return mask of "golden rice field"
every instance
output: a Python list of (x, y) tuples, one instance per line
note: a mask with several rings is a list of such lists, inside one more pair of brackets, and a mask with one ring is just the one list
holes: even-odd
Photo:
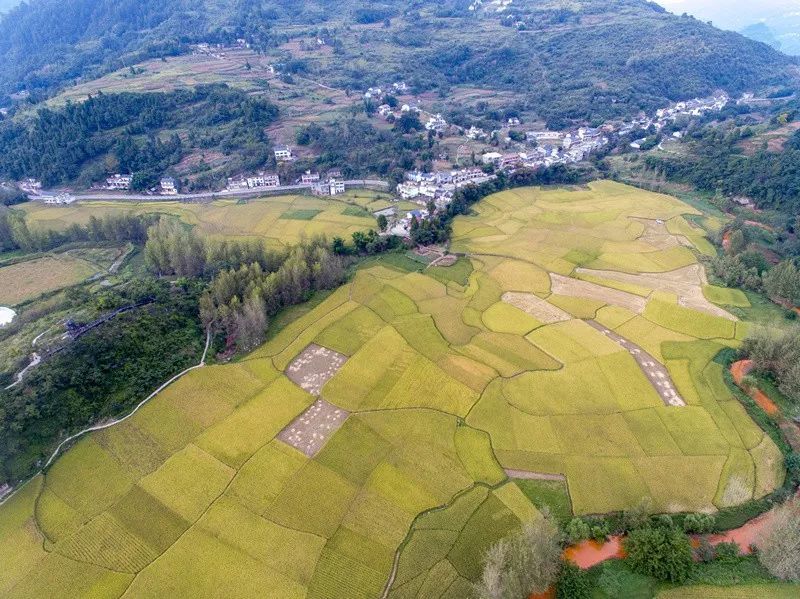
[(67, 206), (48, 206), (38, 203), (28, 203), (19, 207), (26, 212), (27, 224), (33, 228), (62, 230), (73, 224), (86, 224), (92, 216), (100, 217), (107, 214), (126, 213), (157, 213), (177, 217), (187, 224), (195, 226), (197, 231), (213, 238), (259, 238), (274, 246), (296, 244), (301, 238), (321, 234), (349, 238), (353, 233), (374, 227), (375, 219), (368, 213), (349, 215), (360, 205), (368, 210), (384, 208), (386, 203), (381, 194), (360, 190), (356, 195), (344, 196), (342, 201), (304, 196), (277, 196), (242, 202), (231, 198), (202, 204), (192, 204), (177, 202), (144, 202), (102, 201), (82, 202)]
[[(659, 276), (696, 264), (699, 247), (671, 224), (694, 210), (676, 200), (609, 182), (578, 190), (519, 189), (492, 196), (455, 224), (454, 249), (470, 254), (473, 269), (465, 286), (377, 264), (367, 268), (240, 363), (198, 369), (174, 384), (122, 425), (84, 438), (0, 509), (0, 597), (217, 597), (247, 597), (372, 598), (381, 596), (389, 580), (388, 597), (469, 597), (486, 547), (541, 513), (504, 469), (565, 475), (575, 514), (603, 513), (635, 507), (648, 498), (657, 511), (711, 511), (763, 496), (784, 482), (782, 454), (727, 390), (716, 356), (724, 347), (737, 347), (745, 326), (731, 318), (682, 306), (677, 295), (634, 287), (646, 301), (640, 314), (620, 305), (623, 294), (581, 296), (552, 294), (550, 273), (575, 278), (575, 267)], [(283, 374), (297, 355), (314, 342), (349, 358), (322, 389), (322, 399), (351, 414), (313, 458), (275, 437), (316, 400)], [(667, 368), (687, 406), (667, 407), (628, 351), (585, 321), (591, 318), (644, 348)]]
[(78, 257), (68, 254), (58, 254), (33, 260), (18, 263), (0, 268), (0, 305), (12, 306), (37, 297), (43, 294), (77, 284), (98, 272), (99, 268), (95, 265)]

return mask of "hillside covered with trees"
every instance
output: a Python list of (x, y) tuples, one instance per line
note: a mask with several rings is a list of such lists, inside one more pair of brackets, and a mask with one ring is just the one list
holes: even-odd
[(28, 122), (0, 121), (0, 176), (12, 179), (35, 176), (48, 186), (78, 179), (85, 185), (100, 181), (113, 172), (134, 173), (133, 188), (142, 190), (154, 185), (163, 173), (192, 153), (213, 149), (230, 156), (230, 172), (261, 166), (270, 159), (271, 146), (263, 129), (277, 118), (278, 108), (265, 99), (251, 98), (243, 92), (218, 84), (167, 93), (142, 93), (100, 94), (85, 101), (58, 109), (43, 108)]
[(645, 0), (583, 0), (576, 2), (518, 0), (500, 13), (489, 3), (472, 12), (468, 0), (384, 2), (314, 0), (306, 2), (283, 0), (220, 0), (188, 1), (31, 0), (0, 21), (0, 94), (8, 95), (24, 90), (39, 98), (77, 80), (86, 80), (110, 70), (131, 66), (147, 58), (186, 52), (193, 42), (231, 43), (241, 38), (258, 51), (274, 50), (291, 40), (320, 35), (333, 49), (335, 60), (304, 63), (305, 74), (327, 80), (339, 88), (360, 89), (403, 77), (418, 91), (433, 90), (445, 95), (450, 86), (464, 84), (525, 94), (553, 126), (566, 119), (602, 119), (659, 107), (672, 100), (706, 94), (722, 88), (731, 93), (786, 83), (792, 76), (794, 61), (767, 46), (687, 17), (676, 16)]

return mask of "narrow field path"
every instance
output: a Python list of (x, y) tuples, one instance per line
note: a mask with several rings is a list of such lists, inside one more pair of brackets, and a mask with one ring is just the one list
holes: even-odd
[(3, 498), (0, 502), (0, 507), (9, 500), (22, 488), (29, 482), (44, 472), (54, 461), (60, 454), (64, 447), (73, 441), (89, 433), (107, 429), (117, 425), (129, 419), (158, 394), (170, 385), (190, 372), (200, 368), (205, 367), (206, 363), (207, 354), (210, 348), (212, 338), (211, 331), (208, 329), (204, 350), (199, 363), (182, 371), (170, 379), (159, 387), (143, 400), (135, 406), (133, 410), (124, 417), (107, 422), (103, 424), (96, 425), (86, 428), (75, 434), (70, 436), (61, 442), (41, 469)]
[(643, 373), (666, 405), (676, 407), (685, 407), (686, 403), (678, 393), (677, 388), (666, 367), (659, 362), (642, 348), (625, 338), (612, 331), (598, 322), (590, 319), (585, 321), (591, 326), (628, 351), (637, 363)]
[(566, 476), (561, 474), (552, 474), (505, 468), (504, 471), (509, 478), (529, 480), (557, 481), (561, 482), (566, 481)]
[(34, 352), (31, 356), (31, 360), (29, 364), (19, 372), (15, 376), (15, 381), (6, 387), (5, 386), (5, 390), (9, 390), (15, 387), (21, 383), (29, 370), (33, 369), (41, 363), (41, 357), (38, 353)]

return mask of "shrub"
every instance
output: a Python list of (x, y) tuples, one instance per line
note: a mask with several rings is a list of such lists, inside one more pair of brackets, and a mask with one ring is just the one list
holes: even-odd
[(581, 518), (573, 518), (567, 525), (565, 529), (567, 540), (570, 544), (576, 544), (589, 538), (592, 533), (590, 526)]
[(685, 518), (683, 524), (683, 528), (686, 533), (695, 534), (704, 534), (710, 532), (713, 528), (715, 522), (713, 516), (705, 514), (688, 514)]
[(800, 545), (800, 505), (796, 501), (792, 501), (777, 509), (769, 528), (765, 533), (758, 556), (759, 560), (772, 575), (783, 580), (800, 580), (800, 553), (797, 549)]
[(563, 565), (556, 587), (556, 599), (589, 599), (591, 596), (591, 586), (587, 574), (572, 562), (567, 561)]
[(596, 525), (591, 527), (591, 538), (595, 541), (599, 543), (603, 542), (607, 539), (608, 535), (608, 527), (601, 525)]
[(716, 556), (715, 550), (707, 538), (702, 538), (699, 543), (699, 544), (694, 553), (696, 560), (702, 563), (708, 563), (714, 560)]
[(662, 514), (657, 516), (654, 520), (656, 526), (663, 528), (670, 529), (674, 528), (674, 523), (670, 515)]
[(715, 550), (716, 556), (716, 560), (724, 562), (732, 562), (738, 559), (741, 554), (739, 546), (735, 543), (725, 542), (717, 545)]
[(528, 597), (532, 594), (545, 592), (555, 581), (559, 573), (561, 552), (558, 530), (550, 517), (547, 516), (525, 526), (521, 531), (494, 545), (487, 551), (482, 579), (475, 586), (476, 594), (482, 599), (504, 599), (514, 597)]
[(680, 583), (686, 580), (691, 571), (693, 562), (691, 544), (688, 537), (684, 532), (674, 528), (643, 528), (632, 531), (625, 541), (625, 547), (627, 554), (626, 562), (634, 572), (675, 583)]

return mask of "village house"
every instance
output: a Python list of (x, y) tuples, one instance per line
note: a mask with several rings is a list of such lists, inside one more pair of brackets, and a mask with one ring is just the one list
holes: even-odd
[(396, 189), (398, 193), (402, 199), (407, 200), (414, 199), (420, 195), (419, 186), (418, 184), (410, 183), (402, 183), (398, 184)]
[(527, 158), (526, 154), (513, 153), (511, 154), (507, 154), (502, 156), (499, 165), (502, 169), (506, 169), (508, 170), (512, 169), (517, 168), (522, 165)]
[(61, 193), (51, 196), (46, 196), (44, 199), (44, 203), (47, 205), (70, 205), (76, 201), (74, 197), (68, 193)]
[(42, 187), (41, 181), (31, 178), (27, 178), (19, 183), (19, 187), (22, 191), (33, 194), (37, 194), (41, 191)]
[(339, 169), (332, 169), (327, 172), (327, 175), (328, 179), (343, 179), (343, 175), (341, 170)]
[(133, 179), (133, 175), (128, 175), (116, 174), (106, 180), (107, 188), (113, 190), (130, 190)]
[(426, 130), (431, 131), (437, 131), (435, 132), (443, 131), (447, 128), (448, 124), (441, 114), (436, 114), (429, 119), (425, 125)]
[(562, 139), (566, 134), (560, 132), (542, 131), (532, 131), (525, 134), (529, 140), (534, 140), (538, 142), (549, 141), (558, 141)]
[(472, 140), (485, 139), (487, 136), (486, 132), (481, 128), (476, 127), (472, 125), (468, 131), (467, 129), (466, 136), (467, 138)]
[(177, 184), (174, 178), (170, 177), (165, 177), (160, 180), (160, 187), (162, 195), (178, 195), (178, 189)]
[(294, 158), (291, 149), (287, 146), (276, 146), (274, 149), (274, 153), (275, 159), (279, 162), (283, 162), (290, 161)]
[(311, 190), (314, 195), (325, 196), (335, 196), (344, 193), (346, 190), (345, 182), (334, 179), (330, 179), (326, 181), (319, 181), (312, 184)]
[(320, 177), (319, 173), (313, 172), (309, 170), (302, 174), (300, 178), (300, 183), (304, 185), (310, 185), (316, 183), (320, 181)]
[(245, 190), (248, 189), (248, 182), (246, 178), (242, 176), (238, 176), (240, 177), (228, 178), (227, 189), (231, 191)]
[(278, 175), (272, 174), (266, 174), (262, 172), (255, 175), (248, 177), (246, 181), (248, 188), (261, 188), (280, 187), (280, 180)]
[(497, 152), (488, 152), (483, 154), (481, 160), (484, 165), (499, 165), (503, 158), (503, 155)]

